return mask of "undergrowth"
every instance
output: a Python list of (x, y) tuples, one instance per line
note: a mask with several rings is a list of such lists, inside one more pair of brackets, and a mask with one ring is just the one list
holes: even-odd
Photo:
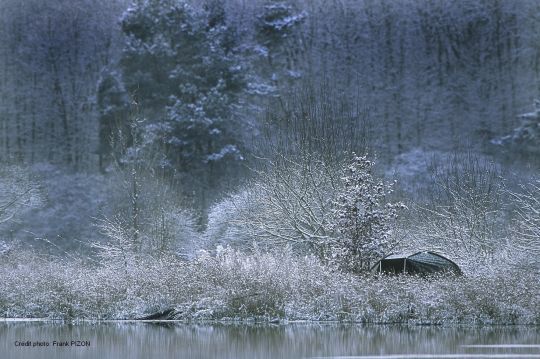
[(360, 276), (343, 272), (323, 264), (314, 256), (299, 256), (287, 250), (268, 252), (255, 251), (248, 253), (227, 248), (214, 253), (200, 252), (194, 260), (186, 261), (173, 255), (149, 256), (133, 256), (126, 262), (103, 260), (99, 263), (73, 259), (61, 261), (26, 251), (11, 251), (0, 256), (0, 313), (3, 317), (65, 319), (133, 319), (164, 309), (175, 308), (175, 319), (190, 320), (331, 320), (370, 323), (452, 324), (540, 324), (540, 290), (537, 272), (513, 269), (497, 271), (480, 270), (461, 277), (435, 277), (424, 279), (411, 276), (380, 277), (371, 275)]

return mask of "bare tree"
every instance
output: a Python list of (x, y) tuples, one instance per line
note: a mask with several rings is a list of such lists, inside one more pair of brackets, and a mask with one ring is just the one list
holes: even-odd
[(538, 258), (540, 255), (540, 180), (536, 179), (525, 185), (521, 185), (521, 192), (510, 191), (509, 193), (514, 201), (516, 217), (515, 218), (515, 225), (513, 229), (513, 233), (515, 237), (512, 243), (511, 250), (516, 251), (520, 253), (519, 259), (524, 262), (519, 265), (530, 265), (539, 266)]
[(431, 166), (431, 176), (432, 186), (427, 192), (427, 197), (424, 202), (417, 203), (411, 226), (411, 232), (417, 244), (451, 254), (464, 264), (482, 260), (492, 261), (496, 254), (503, 250), (506, 225), (502, 196), (503, 183), (499, 168), (494, 164), (473, 154), (469, 153), (464, 155), (458, 154), (434, 161)]
[[(308, 252), (347, 271), (362, 272), (393, 248), (394, 242), (391, 234), (392, 224), (402, 204), (390, 202), (387, 197), (392, 187), (375, 178), (372, 174), (372, 162), (365, 157), (353, 156), (353, 160), (328, 163), (311, 154), (292, 160), (282, 156), (275, 160), (266, 162), (265, 169), (258, 171), (255, 179), (245, 186), (244, 190), (228, 200), (228, 205), (219, 204), (211, 213), (209, 227), (210, 234), (216, 236), (227, 236), (237, 243), (239, 234), (246, 245), (254, 241), (261, 247), (289, 246), (300, 252)], [(225, 228), (219, 220), (220, 213), (228, 223), (229, 228)]]
[(23, 211), (40, 206), (43, 200), (39, 186), (35, 180), (31, 178), (30, 174), (17, 166), (7, 166), (3, 165), (0, 169), (0, 224), (11, 221), (16, 219), (17, 215)]
[(332, 217), (331, 209), (339, 181), (337, 172), (333, 166), (325, 163), (314, 156), (306, 155), (299, 162), (283, 157), (267, 162), (263, 170), (259, 170), (255, 179), (246, 187), (244, 200), (255, 201), (256, 205), (254, 209), (243, 210), (243, 206), (239, 204), (241, 225), (246, 227), (251, 237), (272, 246), (289, 244), (298, 249), (308, 249), (320, 254), (328, 246), (337, 240), (331, 227)]

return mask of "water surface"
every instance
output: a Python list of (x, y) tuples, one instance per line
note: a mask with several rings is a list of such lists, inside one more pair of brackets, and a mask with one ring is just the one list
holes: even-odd
[[(540, 358), (540, 327), (493, 327), (475, 328), (453, 327), (358, 325), (298, 323), (294, 324), (188, 324), (184, 323), (162, 324), (135, 322), (84, 323), (74, 324), (43, 322), (20, 322), (2, 321), (0, 325), (0, 358), (26, 358), (220, 358), (251, 359), (256, 358), (406, 358)], [(54, 344), (68, 342), (66, 346), (59, 346)], [(29, 342), (31, 346), (20, 346)]]

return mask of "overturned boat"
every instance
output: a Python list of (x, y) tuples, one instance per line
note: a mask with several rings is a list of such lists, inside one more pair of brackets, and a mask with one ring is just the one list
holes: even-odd
[(391, 254), (378, 261), (375, 266), (372, 267), (372, 272), (382, 274), (400, 274), (423, 275), (429, 275), (439, 273), (447, 273), (457, 275), (462, 275), (463, 273), (457, 264), (444, 256), (435, 252), (429, 251), (421, 251), (417, 252), (396, 254)]

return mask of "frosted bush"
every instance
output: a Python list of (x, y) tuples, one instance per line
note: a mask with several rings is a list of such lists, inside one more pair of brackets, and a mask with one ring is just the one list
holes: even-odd
[(243, 190), (229, 196), (213, 206), (209, 210), (207, 227), (204, 236), (204, 240), (207, 247), (214, 247), (218, 245), (230, 245), (239, 248), (244, 248), (249, 247), (254, 239), (246, 229), (246, 224), (243, 219), (250, 213), (255, 213), (259, 208), (260, 200), (252, 195), (249, 190)]
[(368, 160), (366, 156), (358, 156), (354, 155), (352, 160), (348, 163), (342, 171), (343, 188), (338, 193), (338, 198), (334, 204), (335, 226), (336, 230), (340, 235), (337, 245), (333, 244), (333, 250), (340, 256), (336, 259), (348, 270), (357, 272), (368, 271), (378, 260), (382, 258), (397, 246), (396, 238), (391, 235), (393, 222), (397, 217), (399, 210), (406, 208), (403, 204), (389, 202), (387, 198), (392, 192), (392, 186), (374, 178), (372, 172), (374, 163)]

